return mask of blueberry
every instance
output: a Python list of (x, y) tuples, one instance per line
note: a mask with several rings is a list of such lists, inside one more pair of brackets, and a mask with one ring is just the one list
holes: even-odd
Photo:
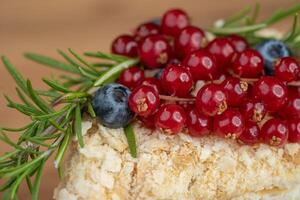
[(261, 54), (264, 60), (265, 69), (265, 73), (268, 75), (273, 75), (274, 71), (273, 66), (273, 62), (277, 60), (279, 58), (286, 57), (291, 55), (291, 52), (289, 48), (281, 41), (273, 39), (268, 40), (264, 41), (256, 46), (256, 48)]
[(102, 125), (111, 128), (118, 128), (125, 127), (133, 118), (134, 114), (130, 109), (128, 103), (128, 99), (131, 92), (128, 88), (120, 84), (114, 83), (103, 86), (97, 90), (94, 97), (93, 96), (92, 104), (97, 117)]

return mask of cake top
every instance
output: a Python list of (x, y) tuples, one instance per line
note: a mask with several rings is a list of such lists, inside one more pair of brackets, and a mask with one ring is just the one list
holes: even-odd
[[(66, 60), (61, 61), (34, 53), (26, 53), (25, 57), (38, 63), (75, 74), (74, 76), (64, 75), (58, 79), (42, 79), (51, 89), (42, 91), (33, 88), (31, 81), (24, 78), (5, 56), (1, 57), (4, 65), (17, 83), (17, 93), (22, 103), (13, 102), (7, 95), (8, 106), (32, 118), (30, 123), (20, 128), (1, 128), (1, 131), (21, 133), (17, 142), (13, 142), (5, 133), (1, 135), (0, 139), (13, 147), (12, 151), (0, 157), (0, 177), (8, 180), (3, 186), (9, 198), (15, 199), (20, 183), (26, 179), (33, 194), (33, 199), (37, 199), (42, 170), (46, 161), (51, 155), (56, 154), (54, 165), (61, 172), (61, 162), (72, 136), (76, 135), (80, 147), (85, 147), (82, 131), (82, 115), (87, 114), (97, 119), (99, 123), (110, 129), (124, 129), (131, 156), (137, 158), (139, 150), (136, 141), (137, 134), (132, 125), (138, 121), (150, 130), (161, 131), (167, 137), (181, 133), (197, 138), (223, 138), (224, 144), (249, 145), (244, 148), (254, 148), (258, 144), (265, 144), (277, 148), (281, 148), (290, 143), (300, 143), (300, 92), (299, 87), (300, 67), (297, 59), (300, 43), (299, 30), (296, 14), (292, 28), (280, 38), (260, 33), (266, 28), (287, 17), (293, 15), (300, 10), (300, 5), (298, 4), (290, 8), (276, 12), (266, 20), (257, 23), (258, 7), (225, 20), (220, 20), (211, 28), (201, 28), (193, 25), (190, 16), (181, 9), (171, 9), (165, 12), (162, 17), (153, 21), (144, 22), (135, 29), (133, 33), (121, 35), (112, 41), (111, 49), (112, 53), (92, 52), (85, 52), (84, 56), (98, 58), (102, 63), (89, 60), (70, 48), (67, 53), (59, 50), (59, 54)], [(31, 181), (34, 174), (35, 180), (32, 186)]]

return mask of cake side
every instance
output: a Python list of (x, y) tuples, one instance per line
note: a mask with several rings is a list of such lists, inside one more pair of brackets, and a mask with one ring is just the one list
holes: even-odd
[(83, 125), (85, 148), (80, 148), (75, 140), (73, 154), (67, 163), (63, 180), (54, 192), (54, 198), (60, 200), (65, 199), (70, 200), (85, 199), (203, 199), (297, 199), (300, 195), (300, 144), (288, 144), (283, 148), (275, 148), (262, 144), (254, 146), (241, 146), (234, 141), (230, 141), (213, 136), (198, 138), (191, 137), (183, 133), (175, 136), (167, 136), (156, 131), (152, 132), (136, 123), (134, 127), (137, 139), (139, 155), (137, 159), (132, 158), (128, 151), (127, 141), (122, 129), (108, 129), (94, 122), (85, 121)]

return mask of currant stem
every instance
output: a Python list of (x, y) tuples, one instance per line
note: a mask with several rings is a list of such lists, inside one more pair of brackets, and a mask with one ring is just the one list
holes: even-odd
[(184, 101), (188, 102), (195, 101), (195, 98), (183, 98), (171, 96), (163, 95), (159, 95), (160, 99), (170, 101)]

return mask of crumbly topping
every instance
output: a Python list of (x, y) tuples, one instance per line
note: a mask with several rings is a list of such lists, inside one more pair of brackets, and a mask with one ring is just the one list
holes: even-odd
[(297, 199), (300, 195), (300, 144), (288, 144), (283, 148), (276, 148), (261, 144), (254, 146), (242, 146), (233, 141), (212, 136), (200, 138), (194, 138), (182, 133), (175, 136), (168, 136), (142, 127), (137, 122), (134, 126), (138, 145), (138, 158), (134, 159), (129, 155), (127, 142), (122, 129), (109, 129), (97, 124), (89, 122), (84, 122), (83, 127), (85, 134), (85, 148), (80, 148), (75, 139), (73, 153), (66, 166), (64, 179), (55, 191), (54, 198), (58, 200), (107, 199), (119, 200), (138, 199), (223, 199)]

